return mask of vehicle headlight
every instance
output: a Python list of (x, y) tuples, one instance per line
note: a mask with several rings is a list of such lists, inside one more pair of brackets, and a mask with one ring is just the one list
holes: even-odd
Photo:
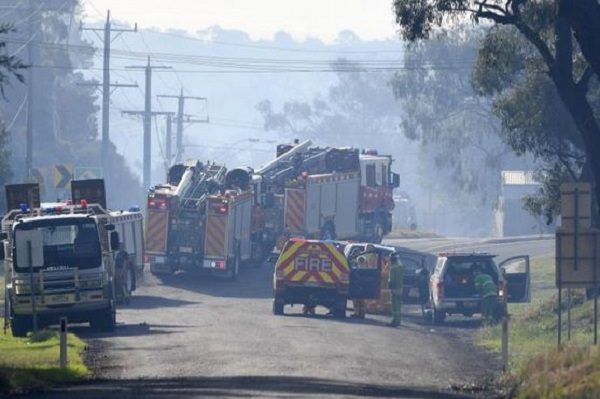
[(98, 278), (92, 278), (94, 279), (90, 279), (82, 280), (80, 282), (80, 287), (84, 289), (102, 288), (102, 279)]

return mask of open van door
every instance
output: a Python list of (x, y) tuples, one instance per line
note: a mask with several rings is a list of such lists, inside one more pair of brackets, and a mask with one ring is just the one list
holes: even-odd
[(522, 255), (509, 258), (501, 262), (499, 266), (504, 276), (506, 283), (506, 299), (507, 303), (527, 303), (531, 301), (530, 272), (530, 257), (527, 255)]
[(349, 299), (379, 299), (381, 291), (381, 271), (383, 263), (383, 258), (384, 254), (380, 251), (373, 250), (362, 252), (348, 258), (350, 269)]
[(426, 254), (414, 251), (406, 251), (397, 249), (395, 253), (402, 265), (403, 269), (403, 303), (410, 304), (422, 304), (428, 301), (429, 297), (429, 290), (428, 286), (430, 273), (427, 268), (426, 260)]

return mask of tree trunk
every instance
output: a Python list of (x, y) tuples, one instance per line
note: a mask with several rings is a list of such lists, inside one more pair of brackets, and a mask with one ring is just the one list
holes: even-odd
[(592, 178), (590, 182), (593, 186), (595, 197), (596, 206), (600, 209), (600, 184), (594, 184), (600, 180), (600, 128), (594, 114), (593, 110), (586, 97), (584, 90), (573, 83), (559, 77), (552, 76), (557, 86), (559, 95), (570, 112), (577, 127), (581, 134), (585, 149), (586, 154), (586, 158)]
[(585, 58), (590, 64), (596, 75), (600, 78), (600, 47), (600, 3), (596, 0), (561, 0), (559, 4), (559, 16), (565, 19), (573, 30), (575, 38), (577, 41)]

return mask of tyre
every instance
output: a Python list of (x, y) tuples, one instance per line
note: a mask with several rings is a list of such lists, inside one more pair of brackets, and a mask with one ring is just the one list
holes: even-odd
[(127, 267), (125, 274), (125, 278), (123, 290), (124, 293), (123, 302), (128, 305), (135, 289), (136, 283), (135, 271), (131, 267)]
[(377, 221), (374, 226), (373, 229), (373, 233), (372, 242), (376, 244), (380, 244), (383, 240), (384, 234), (384, 228), (383, 224), (379, 221)]
[(321, 240), (335, 240), (336, 236), (335, 234), (335, 230), (333, 224), (329, 223), (328, 223), (323, 226), (323, 227), (321, 231)]
[(336, 319), (344, 319), (346, 316), (347, 305), (347, 301), (344, 297), (344, 299), (339, 300), (336, 304), (333, 310), (333, 314)]
[(104, 332), (114, 332), (116, 325), (116, 313), (112, 306), (108, 308), (100, 311), (90, 321), (90, 325), (92, 329), (97, 331)]
[(442, 311), (438, 310), (434, 307), (432, 310), (432, 321), (434, 325), (440, 325), (444, 323), (446, 317), (446, 313)]
[(431, 321), (432, 319), (432, 315), (433, 309), (432, 311), (431, 307), (426, 304), (421, 304), (421, 314), (423, 319), (427, 321)]
[(252, 247), (252, 267), (257, 268), (261, 267), (265, 257), (264, 254), (265, 254), (264, 249), (264, 244), (260, 243), (255, 243)]
[(11, 332), (14, 337), (26, 337), (28, 332), (32, 331), (32, 317), (29, 315), (13, 315), (11, 322)]
[(284, 313), (284, 302), (281, 300), (277, 298), (276, 297), (273, 301), (273, 314), (276, 315), (283, 315)]
[(239, 273), (240, 263), (240, 257), (237, 253), (232, 262), (233, 264), (232, 268), (230, 270), (227, 275), (227, 279), (230, 281), (236, 281)]

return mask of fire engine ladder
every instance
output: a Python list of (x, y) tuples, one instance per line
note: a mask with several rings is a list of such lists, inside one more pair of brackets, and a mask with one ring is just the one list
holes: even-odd
[(206, 166), (206, 170), (200, 173), (193, 184), (193, 185), (189, 191), (189, 195), (183, 198), (182, 201), (183, 208), (199, 208), (204, 202), (207, 196), (213, 193), (214, 191), (210, 184), (212, 182), (218, 185), (222, 184), (224, 178), (226, 173), (226, 169), (224, 166), (213, 163)]

